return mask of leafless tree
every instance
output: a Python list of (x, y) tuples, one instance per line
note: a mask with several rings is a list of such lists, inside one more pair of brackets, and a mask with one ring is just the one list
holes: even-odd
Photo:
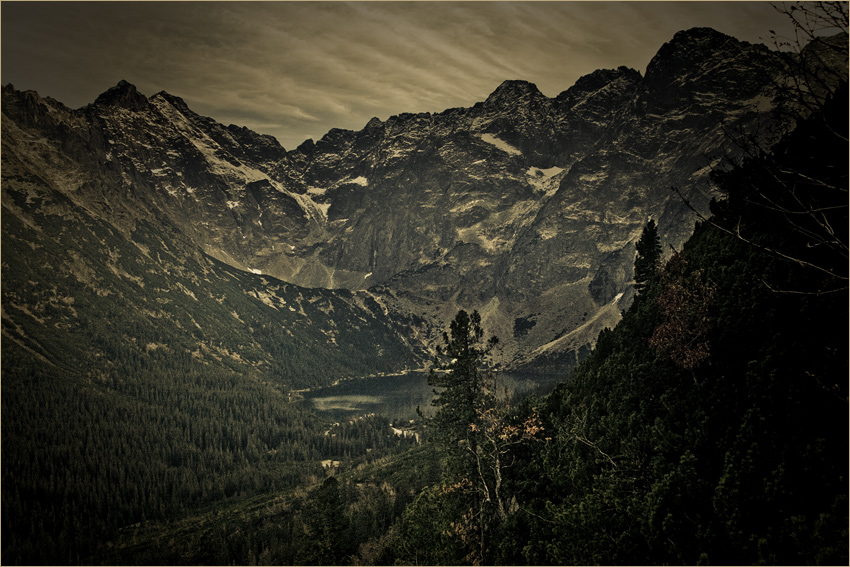
[(794, 152), (786, 143), (767, 148), (763, 138), (750, 134), (731, 135), (743, 157), (724, 160), (715, 173), (715, 181), (742, 163), (749, 168), (749, 174), (736, 176), (732, 191), (721, 183), (716, 188), (729, 199), (735, 198), (747, 206), (761, 208), (785, 231), (804, 243), (803, 250), (784, 247), (781, 243), (758, 242), (753, 238), (743, 217), (720, 223), (706, 217), (674, 187), (681, 200), (702, 220), (729, 234), (778, 257), (821, 273), (828, 281), (814, 290), (771, 289), (788, 293), (818, 293), (844, 291), (848, 285), (848, 241), (847, 236), (848, 190), (847, 162), (848, 146), (848, 126), (846, 115), (835, 111), (842, 105), (847, 106), (848, 80), (848, 4), (844, 2), (796, 2), (773, 5), (776, 10), (788, 16), (793, 25), (794, 37), (782, 37), (771, 30), (774, 46), (781, 51), (774, 87), (777, 109), (774, 123), (787, 138), (792, 130), (806, 124), (806, 130), (798, 135), (798, 140), (806, 135), (812, 148), (817, 147), (820, 155), (804, 156)]
[[(848, 2), (794, 2), (772, 4), (775, 10), (787, 16), (793, 26), (794, 37), (785, 37), (769, 29), (773, 44), (778, 51), (791, 55), (781, 59), (787, 67), (777, 75), (776, 92), (781, 111), (798, 120), (820, 110), (839, 85), (848, 80), (848, 48), (847, 44), (848, 18)], [(835, 132), (846, 140), (846, 133)]]

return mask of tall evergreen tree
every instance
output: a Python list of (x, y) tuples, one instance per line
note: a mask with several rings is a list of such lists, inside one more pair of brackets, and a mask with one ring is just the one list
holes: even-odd
[(636, 244), (636, 257), (634, 267), (634, 272), (635, 288), (638, 293), (642, 293), (658, 275), (661, 257), (661, 249), (660, 240), (657, 233), (657, 227), (655, 221), (650, 219), (645, 226), (639, 240)]
[(435, 368), (430, 371), (428, 384), (443, 388), (431, 403), (439, 408), (431, 422), (435, 436), (447, 449), (449, 460), (449, 473), (469, 480), (473, 473), (471, 455), (475, 454), (476, 439), (474, 435), (478, 418), (478, 410), (483, 400), (484, 392), (480, 369), (487, 354), (498, 341), (495, 336), (483, 343), (484, 334), (479, 313), (475, 310), (471, 315), (460, 309), (450, 326), (450, 333), (443, 333), (445, 347), (438, 347)]

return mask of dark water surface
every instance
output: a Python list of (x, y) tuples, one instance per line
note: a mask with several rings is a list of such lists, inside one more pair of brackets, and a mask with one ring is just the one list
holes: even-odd
[[(415, 371), (403, 374), (367, 377), (342, 381), (336, 385), (315, 389), (303, 393), (305, 402), (311, 404), (315, 409), (332, 418), (337, 419), (370, 413), (380, 414), (390, 418), (407, 419), (416, 419), (416, 407), (419, 406), (427, 416), (432, 414), (435, 409), (431, 404), (435, 388), (427, 383), (428, 372)], [(562, 378), (550, 376), (507, 374), (499, 374), (497, 378), (497, 384), (509, 390), (518, 398), (532, 393), (538, 395), (548, 394)]]

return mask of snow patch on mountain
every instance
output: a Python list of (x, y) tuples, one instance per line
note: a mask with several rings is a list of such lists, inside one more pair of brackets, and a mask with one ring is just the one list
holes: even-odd
[(328, 212), (331, 205), (331, 202), (323, 203), (314, 202), (315, 205), (318, 210), (320, 210), (325, 220), (327, 220)]
[(543, 169), (536, 167), (531, 167), (525, 172), (528, 182), (535, 188), (536, 192), (540, 192), (545, 193), (547, 197), (555, 193), (558, 189), (560, 180), (564, 175), (566, 170), (563, 168), (555, 166)]
[(527, 170), (526, 174), (531, 177), (539, 178), (542, 177), (547, 179), (555, 176), (564, 171), (564, 168), (554, 166), (544, 169), (535, 167), (531, 167)]
[(485, 133), (478, 136), (483, 141), (490, 144), (507, 153), (513, 155), (522, 155), (521, 151), (493, 135), (494, 134)]

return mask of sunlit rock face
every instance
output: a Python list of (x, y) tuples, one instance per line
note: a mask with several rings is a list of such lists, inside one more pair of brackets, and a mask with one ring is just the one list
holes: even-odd
[(322, 138), (285, 151), (273, 138), (197, 115), (182, 100), (163, 91), (147, 98), (124, 80), (86, 107), (74, 111), (51, 99), (5, 87), (3, 94), (4, 142), (17, 149), (43, 147), (50, 160), (32, 158), (30, 165), (95, 215), (129, 236), (141, 221), (235, 268), (314, 288), (366, 290), (381, 301), (388, 316), (413, 315), (443, 326), (458, 308), (479, 309), (486, 329), (503, 339), (498, 361), (515, 367), (553, 357), (573, 361), (604, 327), (615, 324), (630, 298), (634, 244), (648, 219), (655, 218), (666, 250), (681, 245), (693, 229), (694, 218), (671, 188), (675, 186), (700, 209), (706, 207), (711, 195), (708, 175), (722, 157), (740, 153), (730, 132), (763, 135), (756, 127), (769, 123), (774, 103), (770, 87), (778, 66), (775, 53), (699, 27), (676, 34), (651, 61), (644, 76), (626, 67), (592, 72), (552, 99), (526, 81), (505, 81), (483, 102), (434, 114), (402, 114), (383, 121), (374, 117), (359, 131), (332, 129)]

